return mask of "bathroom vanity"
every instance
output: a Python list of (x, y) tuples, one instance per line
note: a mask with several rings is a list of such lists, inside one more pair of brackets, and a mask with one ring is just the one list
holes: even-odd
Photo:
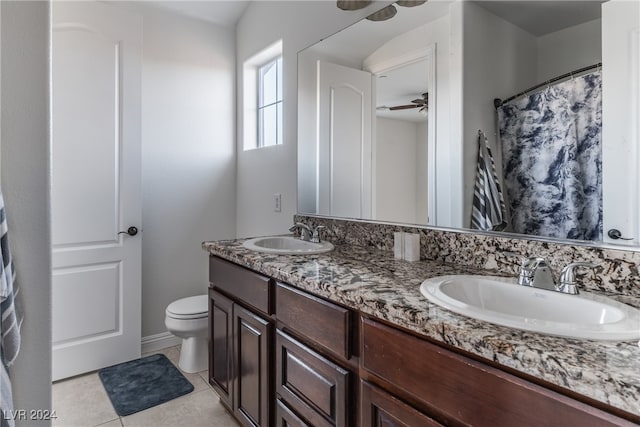
[(479, 273), (476, 269), (428, 261), (410, 263), (394, 260), (389, 252), (348, 244), (336, 245), (334, 252), (309, 256), (263, 255), (243, 248), (242, 241), (206, 242), (202, 245), (210, 254), (210, 382), (229, 411), (245, 426), (404, 426), (468, 425), (515, 426), (566, 425), (587, 426), (632, 425), (640, 423), (640, 350), (636, 342), (606, 342), (567, 339), (515, 330), (467, 318), (431, 304), (419, 294), (420, 281), (438, 275)]

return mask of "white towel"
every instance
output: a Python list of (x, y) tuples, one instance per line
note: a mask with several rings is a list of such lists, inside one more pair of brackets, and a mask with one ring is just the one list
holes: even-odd
[(8, 372), (5, 366), (4, 362), (0, 361), (0, 427), (14, 427), (15, 425), (13, 414), (12, 412), (13, 408), (11, 383)]
[(476, 179), (474, 191), (472, 210), (471, 226), (475, 229), (488, 231), (493, 230), (503, 230), (506, 226), (505, 203), (496, 171), (494, 160), (487, 142), (487, 138), (482, 131), (478, 131), (478, 155)]
[(16, 280), (16, 275), (9, 245), (7, 221), (3, 197), (0, 191), (0, 321), (0, 394), (0, 421), (2, 426), (13, 426), (14, 422), (9, 415), (13, 409), (11, 386), (8, 369), (16, 359), (20, 348), (20, 330), (23, 319), (23, 314), (20, 299), (20, 289)]

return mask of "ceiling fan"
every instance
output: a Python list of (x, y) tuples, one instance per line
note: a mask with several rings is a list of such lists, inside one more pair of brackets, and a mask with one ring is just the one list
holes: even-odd
[(418, 112), (426, 112), (428, 109), (428, 93), (422, 93), (422, 98), (415, 99), (411, 101), (412, 104), (393, 106), (388, 108), (390, 111), (417, 108), (419, 108)]
[[(337, 0), (337, 7), (343, 10), (348, 10), (346, 11), (362, 9), (373, 2), (372, 0)], [(393, 5), (389, 5), (365, 18), (371, 21), (384, 21), (389, 19), (396, 15), (397, 10)], [(395, 4), (405, 7), (413, 7), (423, 4), (428, 0), (398, 0)]]

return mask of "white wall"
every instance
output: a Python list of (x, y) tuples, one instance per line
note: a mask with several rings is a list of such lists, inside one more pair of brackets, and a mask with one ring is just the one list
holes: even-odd
[[(333, 1), (257, 1), (251, 3), (237, 25), (237, 80), (241, 81), (242, 63), (256, 53), (278, 40), (283, 39), (284, 109), (284, 144), (256, 150), (243, 151), (242, 140), (237, 142), (237, 236), (261, 235), (286, 232), (292, 221), (292, 217), (297, 211), (296, 182), (297, 146), (297, 52), (349, 25), (356, 22), (389, 2), (375, 3), (362, 10), (346, 12), (338, 9)], [(273, 193), (282, 194), (282, 213), (273, 212)], [(242, 125), (242, 105), (238, 105), (238, 136)], [(238, 86), (238, 99), (242, 99), (242, 88)]]
[(607, 65), (602, 76), (602, 138), (604, 142), (602, 146), (603, 230), (619, 229), (623, 236), (635, 238), (627, 241), (614, 240), (604, 236), (605, 242), (637, 246), (640, 242), (640, 192), (638, 188), (640, 181), (640, 153), (638, 145), (640, 141), (640, 3), (621, 0), (611, 0), (602, 6), (603, 38), (603, 63)]
[(376, 121), (376, 155), (377, 159), (375, 185), (376, 197), (376, 220), (410, 223), (416, 223), (417, 161), (417, 144), (418, 140), (417, 123), (413, 122), (378, 117)]
[(463, 84), (464, 97), (463, 146), (464, 182), (463, 201), (463, 227), (470, 227), (472, 201), (477, 159), (477, 141), (479, 129), (484, 130), (494, 154), (498, 154), (496, 147), (496, 122), (493, 98), (504, 99), (526, 88), (537, 84), (537, 41), (536, 37), (514, 25), (494, 15), (476, 4), (465, 2), (463, 6), (464, 37), (463, 54), (464, 77)]
[[(317, 85), (318, 78), (317, 73), (317, 53), (307, 50), (298, 54), (298, 79), (297, 83), (299, 112), (297, 119), (298, 132), (297, 137), (297, 202), (298, 212), (314, 214), (318, 212), (317, 201), (318, 179), (317, 142), (317, 122), (318, 118)], [(328, 62), (338, 63), (330, 60)]]
[(428, 217), (428, 190), (429, 180), (428, 167), (429, 163), (428, 154), (428, 124), (426, 121), (418, 124), (417, 129), (416, 158), (415, 156), (416, 170), (416, 177), (417, 181), (416, 188), (416, 223), (427, 223)]
[(201, 241), (234, 238), (236, 233), (235, 212), (235, 40), (234, 30), (197, 20), (143, 7), (142, 138), (143, 244), (142, 249), (142, 337), (167, 331), (164, 325), (164, 310), (169, 303), (178, 298), (206, 293), (208, 282), (208, 257), (201, 247)]
[(602, 41), (601, 18), (539, 37), (537, 41), (538, 47), (538, 71), (537, 82), (541, 82), (572, 71), (598, 63), (602, 61)]
[[(49, 106), (49, 53), (50, 31), (48, 2), (24, 2), (0, 1), (1, 17), (1, 129), (0, 137), (1, 159), (1, 184), (6, 204), (11, 245), (25, 310), (25, 318), (22, 329), (22, 342), (21, 351), (11, 371), (15, 409), (47, 409), (51, 407), (51, 333), (50, 329), (51, 307), (51, 255), (49, 192), (50, 181)], [(50, 425), (49, 421), (19, 421), (17, 425)]]

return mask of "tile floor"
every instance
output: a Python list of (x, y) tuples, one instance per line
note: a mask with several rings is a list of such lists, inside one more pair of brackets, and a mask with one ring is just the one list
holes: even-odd
[[(53, 423), (53, 427), (146, 427), (167, 426), (212, 427), (238, 427), (236, 421), (231, 417), (220, 403), (217, 395), (208, 384), (207, 371), (193, 374), (182, 373), (194, 386), (194, 390), (190, 393), (165, 403), (125, 417), (120, 417), (116, 414), (96, 372), (53, 383), (53, 406), (58, 417)], [(179, 346), (142, 355), (162, 353), (178, 367)]]

